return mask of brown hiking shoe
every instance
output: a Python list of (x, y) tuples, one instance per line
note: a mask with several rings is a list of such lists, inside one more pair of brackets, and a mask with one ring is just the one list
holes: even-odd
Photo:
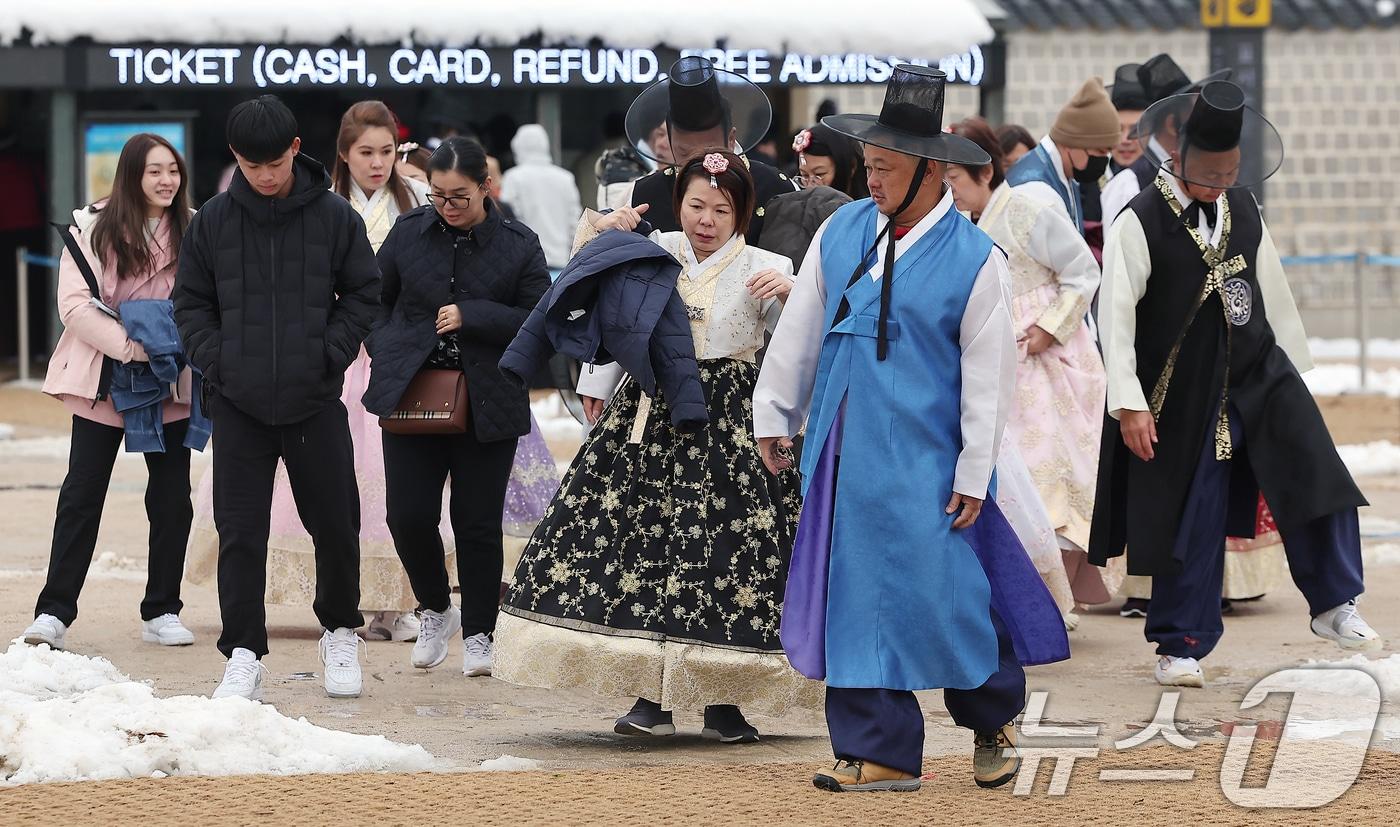
[(976, 732), (974, 736), (974, 780), (979, 787), (986, 788), (998, 787), (1010, 781), (1018, 772), (1020, 765), (1020, 758), (1015, 746), (1015, 727), (1013, 722), (1005, 725), (998, 730), (987, 732)]
[(812, 783), (818, 788), (834, 792), (867, 791), (893, 791), (910, 792), (919, 790), (921, 782), (918, 777), (894, 769), (870, 762), (840, 760), (832, 770), (816, 773)]

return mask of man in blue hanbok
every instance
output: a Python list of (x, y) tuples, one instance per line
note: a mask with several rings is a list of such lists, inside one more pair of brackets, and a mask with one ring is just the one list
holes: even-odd
[(1068, 658), (1064, 627), (1052, 599), (993, 499), (995, 461), (1014, 386), (1016, 360), (1005, 257), (988, 236), (959, 214), (943, 181), (946, 163), (988, 164), (987, 154), (970, 141), (942, 131), (944, 73), (926, 67), (900, 66), (893, 72), (881, 115), (831, 116), (822, 123), (865, 144), (865, 162), (872, 198), (844, 205), (815, 236), (764, 362), (754, 398), (755, 433), (770, 471), (790, 464), (791, 438), (807, 423), (802, 467), (805, 499), (784, 602), (781, 641), (794, 668), (827, 684), (827, 715), (837, 766), (814, 777), (817, 787), (832, 790), (917, 790), (921, 771), (924, 719), (913, 691), (940, 688), (955, 722), (974, 731), (974, 778), (981, 787), (1002, 786), (1018, 771), (1013, 722), (1024, 706), (1024, 665)]

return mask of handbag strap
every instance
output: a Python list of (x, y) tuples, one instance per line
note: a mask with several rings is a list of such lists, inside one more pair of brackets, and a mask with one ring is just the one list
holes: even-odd
[(98, 280), (86, 256), (83, 252), (73, 232), (73, 225), (54, 222), (49, 223), (57, 231), (67, 250), (75, 262), (87, 285), (93, 297), (101, 301), (103, 297)]
[[(86, 256), (79, 245), (73, 231), (73, 225), (54, 222), (49, 223), (57, 231), (71, 257), (72, 257), (87, 285), (93, 298), (100, 302), (103, 298), (98, 280)], [(112, 358), (104, 355), (101, 364), (98, 387), (93, 403), (107, 399), (110, 392), (114, 362)]]

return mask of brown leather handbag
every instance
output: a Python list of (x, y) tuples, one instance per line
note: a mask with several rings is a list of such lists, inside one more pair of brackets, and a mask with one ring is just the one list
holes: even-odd
[(381, 428), (387, 432), (404, 435), (438, 435), (466, 433), (469, 421), (469, 408), (465, 374), (459, 370), (435, 369), (427, 368), (419, 371), (410, 382), (395, 410), (390, 415), (379, 418)]

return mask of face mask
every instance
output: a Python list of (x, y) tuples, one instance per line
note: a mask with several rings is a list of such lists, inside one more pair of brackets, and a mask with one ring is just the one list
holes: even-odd
[(1090, 155), (1087, 164), (1083, 169), (1075, 168), (1073, 172), (1073, 179), (1081, 183), (1092, 183), (1098, 181), (1107, 169), (1109, 156), (1094, 156)]

